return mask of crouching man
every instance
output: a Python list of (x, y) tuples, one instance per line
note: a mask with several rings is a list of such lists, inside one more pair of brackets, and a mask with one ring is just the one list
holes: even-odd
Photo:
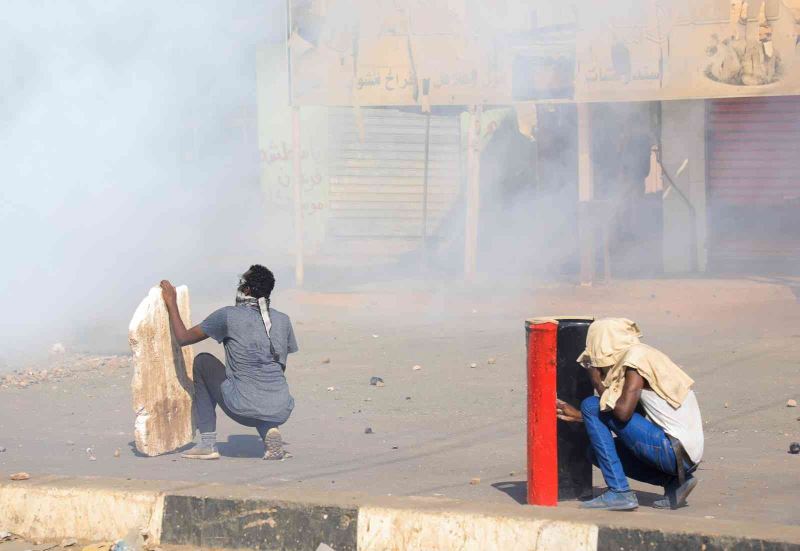
[[(691, 386), (695, 382), (663, 353), (640, 342), (641, 333), (635, 323), (626, 319), (609, 318), (593, 321), (588, 331), (585, 350), (578, 360), (588, 371), (597, 396), (591, 396), (582, 402), (580, 411), (559, 399), (556, 404), (558, 418), (570, 422), (584, 422), (589, 437), (591, 460), (601, 471), (608, 489), (604, 494), (582, 504), (583, 509), (630, 510), (638, 507), (637, 497), (628, 484), (628, 478), (663, 487), (664, 498), (653, 503), (655, 507), (676, 509), (685, 505), (688, 496), (698, 482), (693, 474), (702, 458), (704, 442), (701, 416), (697, 400)], [(644, 415), (636, 412), (639, 405)]]
[(265, 459), (281, 460), (290, 455), (283, 448), (282, 439), (277, 427), (287, 421), (295, 405), (284, 374), (288, 355), (298, 350), (290, 319), (286, 314), (270, 308), (270, 295), (276, 283), (272, 272), (264, 266), (254, 265), (241, 277), (234, 306), (227, 306), (213, 312), (200, 324), (189, 329), (185, 327), (178, 311), (175, 289), (169, 281), (162, 281), (161, 286), (174, 336), (182, 347), (211, 337), (225, 346), (226, 365), (209, 353), (201, 353), (195, 357), (193, 367), (195, 417), (200, 434), (200, 443), (182, 455), (188, 459), (219, 459), (216, 443), (216, 409), (218, 405), (231, 419), (242, 425), (256, 428), (266, 447)]

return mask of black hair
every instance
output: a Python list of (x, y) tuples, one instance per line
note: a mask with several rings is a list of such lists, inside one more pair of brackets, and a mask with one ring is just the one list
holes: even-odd
[(275, 278), (272, 272), (267, 268), (262, 265), (257, 264), (251, 266), (242, 276), (239, 290), (249, 289), (249, 295), (255, 298), (259, 298), (263, 297), (269, 299), (272, 291), (275, 285)]

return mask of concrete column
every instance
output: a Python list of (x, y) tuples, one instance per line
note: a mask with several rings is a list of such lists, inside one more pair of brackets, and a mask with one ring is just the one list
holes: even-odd
[[(663, 265), (665, 273), (691, 272), (696, 266), (698, 272), (706, 271), (707, 257), (706, 169), (705, 102), (700, 100), (662, 102), (661, 154), (662, 164), (683, 196), (675, 190), (666, 189), (663, 200)], [(676, 173), (685, 160), (689, 161), (680, 176)], [(664, 185), (668, 186), (669, 179), (664, 178)]]

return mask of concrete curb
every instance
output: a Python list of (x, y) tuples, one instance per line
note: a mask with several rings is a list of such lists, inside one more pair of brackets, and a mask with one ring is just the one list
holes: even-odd
[(490, 505), (439, 498), (400, 498), (242, 486), (208, 485), (170, 482), (46, 476), (23, 482), (0, 482), (0, 527), (28, 538), (48, 540), (70, 537), (91, 540), (114, 540), (135, 529), (149, 532), (148, 542), (212, 548), (246, 548), (314, 551), (322, 543), (337, 551), (417, 550), (582, 551), (670, 551), (675, 550), (800, 551), (800, 526), (738, 523), (646, 512), (619, 514), (581, 511), (571, 507), (553, 509), (512, 505)]

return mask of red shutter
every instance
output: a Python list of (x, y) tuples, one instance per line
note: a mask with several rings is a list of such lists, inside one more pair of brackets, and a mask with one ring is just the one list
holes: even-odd
[(800, 201), (800, 96), (709, 100), (707, 111), (707, 129), (708, 133), (707, 166), (709, 229), (709, 260), (711, 269), (719, 272), (793, 274), (800, 270), (800, 219), (797, 212)]
[(710, 102), (708, 126), (709, 132), (708, 168), (709, 198), (711, 202), (746, 205), (778, 205), (800, 199), (800, 96), (730, 99), (714, 100)]

